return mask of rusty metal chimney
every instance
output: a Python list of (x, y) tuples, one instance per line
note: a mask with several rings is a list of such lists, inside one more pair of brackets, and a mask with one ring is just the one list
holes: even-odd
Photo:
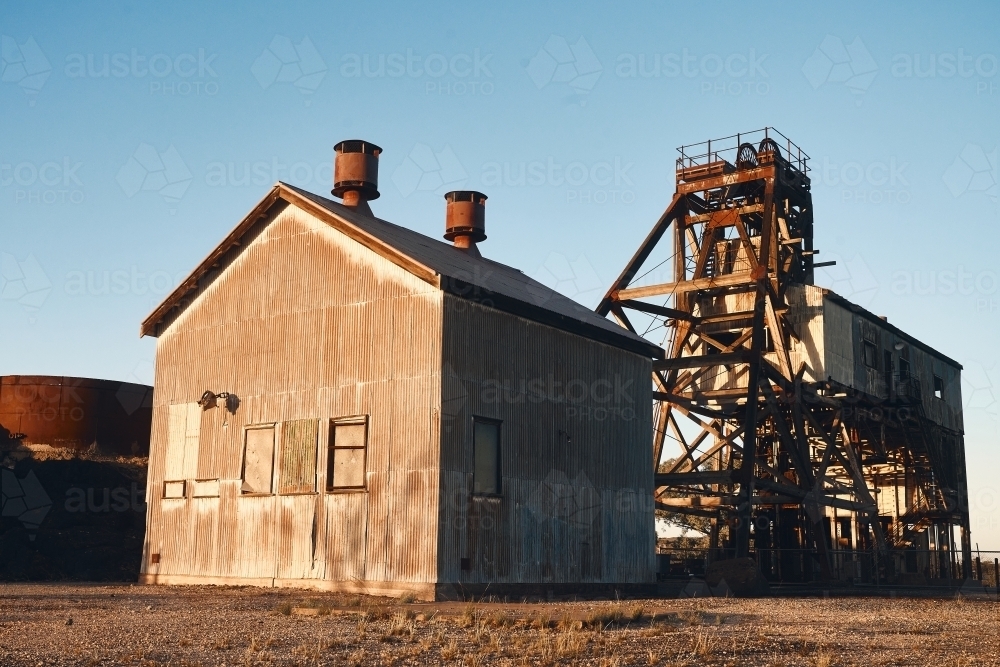
[(452, 241), (455, 247), (479, 256), (476, 244), (487, 238), (485, 231), (485, 202), (488, 196), (476, 191), (453, 191), (445, 194), (446, 203), (446, 228), (445, 239)]
[(361, 140), (345, 140), (335, 145), (334, 186), (332, 192), (334, 196), (341, 197), (345, 206), (361, 209), (371, 215), (367, 202), (378, 198), (378, 157), (383, 150), (374, 144)]

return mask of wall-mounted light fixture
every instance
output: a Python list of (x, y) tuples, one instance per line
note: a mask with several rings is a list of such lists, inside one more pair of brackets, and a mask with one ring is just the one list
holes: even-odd
[(228, 428), (228, 418), (229, 414), (235, 414), (240, 402), (239, 398), (234, 394), (230, 392), (222, 392), (216, 393), (210, 390), (206, 390), (198, 401), (198, 405), (205, 411), (217, 407), (222, 407), (225, 413), (222, 427)]
[(206, 390), (198, 401), (198, 405), (202, 407), (203, 410), (207, 410), (216, 407), (219, 403), (219, 399), (228, 396), (228, 392), (224, 392), (217, 394), (210, 390)]

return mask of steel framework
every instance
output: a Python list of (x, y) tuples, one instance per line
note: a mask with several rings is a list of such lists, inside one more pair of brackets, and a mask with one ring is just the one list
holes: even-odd
[[(960, 529), (965, 577), (971, 563), (962, 435), (938, 426), (925, 417), (912, 378), (903, 373), (886, 377), (887, 390), (879, 397), (829, 381), (806, 381), (804, 362), (794, 367), (789, 344), (800, 335), (790, 314), (789, 290), (814, 283), (813, 222), (808, 155), (772, 127), (678, 149), (674, 198), (596, 309), (634, 332), (641, 319), (665, 328), (665, 359), (653, 362), (655, 499), (658, 509), (710, 518), (710, 547), (716, 557), (755, 555), (765, 575), (787, 582), (829, 577), (838, 534), (830, 515), (850, 520), (856, 547), (872, 552), (876, 565), (860, 575), (866, 581), (893, 581), (906, 564), (902, 550), (916, 547), (916, 537), (930, 528), (942, 550), (955, 550), (954, 528)], [(900, 480), (907, 493), (906, 511), (881, 517), (876, 494), (885, 479)], [(652, 268), (665, 267), (670, 281), (650, 284), (640, 276), (657, 247), (672, 235), (672, 255)], [(664, 451), (668, 439), (679, 445), (676, 457)]]

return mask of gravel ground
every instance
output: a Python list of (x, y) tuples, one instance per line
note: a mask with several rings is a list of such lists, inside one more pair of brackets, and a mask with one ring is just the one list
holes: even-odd
[(0, 584), (0, 665), (342, 665), (623, 665), (869, 665), (1000, 665), (1000, 603), (973, 599), (932, 600), (895, 598), (702, 599), (519, 603), (410, 603), (404, 600), (244, 587), (160, 587), (119, 584)]

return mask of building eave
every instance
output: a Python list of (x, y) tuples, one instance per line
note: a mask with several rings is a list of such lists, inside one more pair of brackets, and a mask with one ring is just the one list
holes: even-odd
[(960, 370), (964, 369), (961, 364), (921, 341), (882, 318), (828, 289), (822, 288), (825, 298), (887, 330), (908, 343), (928, 354)]

